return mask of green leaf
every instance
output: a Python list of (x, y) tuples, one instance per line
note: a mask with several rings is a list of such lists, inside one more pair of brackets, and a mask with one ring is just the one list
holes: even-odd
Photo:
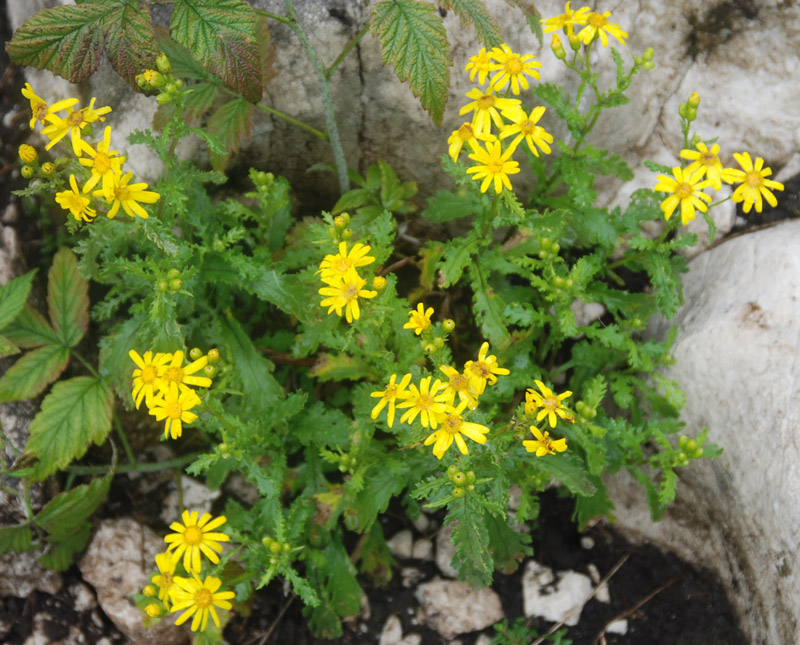
[(48, 275), (48, 308), (53, 327), (61, 343), (66, 347), (75, 347), (87, 331), (89, 320), (88, 284), (79, 270), (77, 258), (72, 251), (64, 247), (57, 252)]
[(27, 349), (49, 344), (60, 344), (60, 339), (44, 317), (31, 307), (26, 306), (13, 322), (3, 332), (6, 337), (22, 349)]
[(449, 71), (452, 61), (444, 27), (434, 5), (418, 0), (386, 0), (375, 5), (372, 14), (371, 28), (380, 40), (383, 64), (392, 64), (399, 79), (404, 82), (408, 80), (413, 94), (421, 100), (422, 107), (430, 113), (436, 125), (441, 125), (449, 84)]
[(60, 572), (65, 571), (72, 565), (75, 555), (84, 550), (88, 543), (91, 536), (92, 528), (90, 522), (85, 522), (78, 531), (70, 535), (67, 539), (56, 544), (50, 544), (48, 551), (39, 558), (39, 563), (45, 568)]
[(192, 57), (191, 52), (185, 47), (177, 43), (163, 27), (157, 26), (154, 30), (156, 40), (161, 51), (166, 54), (170, 62), (171, 68), (171, 72), (174, 76), (186, 79), (208, 80), (213, 82), (214, 76)]
[(491, 585), (494, 564), (489, 549), (489, 535), (484, 517), (484, 513), (471, 502), (469, 498), (454, 501), (449, 507), (450, 512), (445, 520), (445, 525), (457, 522), (453, 529), (451, 541), (456, 548), (451, 564), (458, 570), (460, 578), (476, 586), (486, 587)]
[(8, 356), (14, 355), (19, 353), (20, 349), (4, 336), (0, 333), (0, 358), (4, 358)]
[(480, 322), (482, 332), (491, 345), (497, 347), (504, 347), (508, 345), (509, 339), (509, 333), (503, 315), (504, 303), (491, 286), (487, 285), (482, 273), (477, 266), (471, 265), (470, 270), (472, 287), (474, 291), (474, 300), (475, 312)]
[(422, 213), (423, 217), (436, 224), (472, 215), (476, 213), (480, 205), (473, 193), (469, 193), (465, 196), (461, 196), (445, 190), (438, 190), (434, 196), (428, 199), (428, 206)]
[(226, 151), (225, 155), (213, 154), (211, 158), (214, 170), (223, 170), (228, 161), (231, 154), (239, 150), (243, 142), (249, 138), (253, 123), (254, 105), (243, 98), (234, 98), (221, 106), (211, 115), (206, 126), (209, 133), (218, 138)]
[(115, 7), (100, 21), (105, 33), (105, 51), (115, 71), (133, 87), (137, 88), (135, 76), (146, 69), (154, 67), (156, 57), (161, 53), (155, 42), (155, 37), (151, 23), (150, 7), (140, 5), (139, 0), (97, 0), (102, 4)]
[(537, 468), (549, 473), (558, 481), (565, 486), (575, 495), (590, 496), (594, 494), (595, 488), (588, 478), (580, 461), (565, 453), (556, 455), (547, 455), (537, 458), (531, 462)]
[(523, 13), (531, 31), (536, 37), (540, 46), (542, 46), (544, 37), (540, 13), (534, 4), (525, 0), (505, 0), (510, 5), (519, 8)]
[(406, 485), (411, 474), (408, 467), (408, 463), (391, 460), (384, 460), (378, 465), (372, 466), (367, 476), (368, 486), (361, 490), (354, 505), (357, 514), (359, 531), (364, 532), (370, 530), (378, 515), (386, 511), (392, 498), (401, 492)]
[(32, 545), (32, 530), (27, 526), (11, 526), (0, 528), (0, 555), (10, 552), (19, 553), (30, 551), (34, 548)]
[(80, 530), (82, 526), (106, 498), (113, 478), (113, 473), (87, 484), (78, 486), (53, 498), (34, 518), (34, 522), (49, 533), (52, 540), (60, 541), (65, 539), (75, 532)]
[(614, 517), (613, 513), (615, 506), (613, 502), (608, 495), (608, 492), (600, 477), (591, 477), (596, 487), (596, 492), (590, 496), (576, 496), (575, 507), (572, 518), (578, 523), (578, 530), (582, 532), (589, 522), (594, 519), (600, 517), (604, 517), (610, 521), (614, 522)]
[(472, 254), (478, 247), (479, 240), (471, 236), (461, 238), (456, 238), (448, 241), (445, 247), (444, 256), (440, 266), (441, 278), (441, 287), (448, 287), (453, 285), (458, 282), (464, 270), (470, 263), (472, 258)]
[(25, 306), (32, 284), (33, 277), (35, 276), (36, 269), (12, 280), (7, 284), (0, 286), (0, 331), (4, 328), (18, 316)]
[(92, 443), (99, 445), (104, 441), (111, 429), (113, 393), (102, 381), (88, 377), (78, 377), (55, 384), (45, 398), (40, 411), (30, 424), (30, 434), (25, 451), (40, 460), (32, 475), (33, 481), (40, 481), (57, 470), (62, 469), (74, 459), (84, 455)]
[(308, 446), (327, 447), (334, 449), (348, 447), (350, 439), (350, 418), (338, 409), (327, 408), (321, 401), (317, 401), (307, 409), (297, 415), (292, 425), (292, 437), (304, 445)]
[(57, 379), (67, 366), (69, 359), (69, 349), (59, 345), (46, 345), (27, 354), (19, 360), (0, 377), (0, 402), (14, 401), (36, 397), (51, 383)]
[(484, 4), (479, 0), (443, 0), (440, 5), (445, 9), (453, 9), (463, 24), (472, 24), (479, 40), (488, 47), (497, 47), (503, 42), (500, 28), (489, 13)]
[(262, 70), (260, 66), (261, 57), (256, 38), (256, 14), (245, 0), (177, 0), (170, 21), (170, 30), (175, 40), (189, 49), (194, 57), (208, 69), (221, 78), (226, 85), (243, 96), (247, 101), (258, 102), (262, 94)]

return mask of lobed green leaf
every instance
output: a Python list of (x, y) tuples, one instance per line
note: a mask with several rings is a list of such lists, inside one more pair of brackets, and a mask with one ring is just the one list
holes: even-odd
[(18, 526), (0, 527), (0, 555), (10, 552), (19, 553), (30, 551), (35, 548), (32, 543), (32, 532), (30, 526)]
[(221, 106), (211, 115), (206, 126), (209, 133), (218, 139), (226, 151), (225, 155), (217, 154), (212, 154), (211, 159), (214, 170), (222, 170), (232, 154), (239, 150), (243, 142), (249, 138), (253, 123), (254, 105), (243, 98), (234, 98)]
[(87, 330), (89, 321), (88, 283), (83, 277), (78, 267), (77, 258), (73, 252), (64, 246), (55, 255), (48, 277), (48, 310), (56, 334), (61, 344), (68, 348), (76, 346)]
[(442, 8), (454, 10), (463, 24), (472, 24), (479, 40), (488, 47), (496, 47), (502, 43), (502, 34), (499, 26), (489, 13), (484, 3), (479, 0), (442, 0), (441, 4)]
[(34, 518), (34, 522), (49, 533), (52, 540), (59, 541), (65, 539), (80, 529), (107, 496), (114, 474), (110, 474), (105, 477), (93, 481), (89, 484), (81, 485), (60, 494), (53, 498)]
[(36, 273), (36, 269), (12, 280), (7, 284), (0, 286), (0, 331), (4, 328), (16, 318), (23, 309), (27, 301), (32, 285), (32, 281)]
[(57, 379), (67, 366), (69, 359), (69, 349), (60, 345), (46, 345), (27, 354), (20, 359), (0, 377), (0, 402), (16, 401), (36, 397), (51, 383)]
[(23, 349), (27, 349), (49, 344), (60, 344), (61, 340), (43, 316), (27, 305), (16, 318), (3, 332), (7, 339)]

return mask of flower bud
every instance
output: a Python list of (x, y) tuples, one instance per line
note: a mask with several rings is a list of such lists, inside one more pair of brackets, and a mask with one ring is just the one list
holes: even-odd
[(180, 275), (180, 270), (176, 268), (172, 268), (168, 271), (166, 276), (168, 280), (171, 280), (179, 277)]
[(20, 171), (23, 178), (29, 179), (34, 176), (35, 170), (32, 166), (26, 164), (22, 166)]
[(208, 358), (208, 362), (211, 364), (216, 364), (220, 359), (220, 353), (218, 349), (212, 347), (207, 354)]
[(178, 279), (174, 279), (169, 281), (169, 289), (174, 292), (175, 292), (179, 291), (182, 287), (183, 285), (182, 280)]
[(216, 372), (216, 367), (213, 365), (205, 365), (203, 369), (204, 374), (206, 377), (213, 378)]
[(148, 69), (144, 71), (143, 76), (147, 84), (152, 88), (158, 89), (162, 87), (165, 83), (165, 79), (163, 75), (157, 71), (152, 69)]
[(346, 218), (344, 215), (340, 215), (334, 218), (334, 224), (335, 228), (340, 230), (344, 229), (348, 226), (349, 222), (349, 218)]
[(695, 109), (699, 106), (700, 100), (700, 96), (694, 91), (690, 96), (687, 102), (688, 106)]
[(341, 233), (341, 239), (344, 240), (350, 240), (353, 235), (353, 230), (349, 228), (345, 228)]
[(202, 350), (198, 347), (194, 347), (189, 351), (189, 355), (192, 361), (198, 360), (203, 354)]
[(455, 487), (452, 492), (453, 496), (457, 499), (460, 499), (466, 496), (466, 491), (461, 487)]
[(166, 292), (168, 290), (169, 286), (167, 281), (165, 280), (159, 280), (156, 285), (158, 291), (162, 292)]
[(434, 344), (438, 350), (444, 347), (444, 338), (440, 337), (435, 337), (434, 340)]
[(566, 53), (563, 46), (562, 42), (559, 36), (555, 32), (552, 36), (551, 49), (557, 59), (562, 60), (566, 60)]
[(426, 354), (433, 354), (437, 351), (437, 347), (432, 343), (429, 343), (424, 346), (424, 350)]
[(459, 471), (458, 472), (458, 468), (456, 465), (452, 465), (447, 468), (447, 474), (448, 478), (452, 481), (454, 477)]
[(269, 536), (264, 536), (261, 541), (264, 546), (268, 548), (270, 548), (272, 543), (275, 541)]
[(652, 61), (645, 61), (642, 66), (644, 70), (648, 71), (654, 69), (655, 65), (656, 64)]
[(650, 61), (653, 59), (654, 55), (654, 48), (650, 47), (648, 47), (642, 54), (642, 59), (645, 61)]
[(581, 48), (582, 42), (578, 36), (574, 34), (568, 34), (568, 38), (570, 46), (573, 51), (577, 51)]
[(164, 105), (169, 104), (172, 100), (172, 95), (165, 93), (161, 93), (156, 96), (156, 100), (159, 105)]
[(19, 146), (18, 152), (20, 159), (25, 163), (32, 163), (36, 160), (38, 155), (35, 149), (31, 146), (27, 144), (23, 144)]
[(162, 609), (159, 605), (155, 603), (151, 603), (145, 607), (145, 612), (149, 617), (154, 618), (159, 618), (162, 614)]
[(463, 472), (459, 471), (453, 475), (452, 480), (454, 484), (458, 486), (462, 486), (466, 481), (466, 476)]
[(152, 585), (147, 585), (142, 589), (142, 594), (148, 597), (152, 597), (156, 595), (158, 593), (157, 592), (156, 588)]
[(451, 319), (445, 319), (442, 324), (443, 329), (447, 332), (452, 332), (455, 327), (455, 321)]
[(686, 119), (691, 122), (695, 120), (697, 116), (697, 112), (696, 108), (690, 106), (686, 110)]
[(385, 278), (381, 276), (375, 276), (372, 281), (372, 285), (375, 290), (379, 291), (383, 290), (386, 286), (387, 282)]
[(55, 169), (54, 165), (50, 162), (45, 162), (41, 167), (42, 172), (46, 175), (49, 175), (53, 173)]
[(171, 70), (171, 65), (169, 60), (165, 53), (161, 53), (156, 60), (156, 65), (159, 71), (163, 74), (168, 74)]

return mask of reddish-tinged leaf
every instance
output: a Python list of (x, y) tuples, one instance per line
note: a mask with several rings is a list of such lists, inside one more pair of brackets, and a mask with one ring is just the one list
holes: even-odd
[(22, 349), (28, 349), (50, 344), (60, 344), (60, 339), (43, 316), (27, 305), (11, 324), (3, 330), (4, 336)]
[(207, 128), (210, 133), (217, 137), (224, 149), (229, 152), (225, 155), (212, 155), (212, 165), (217, 170), (221, 170), (226, 165), (231, 153), (238, 151), (243, 141), (249, 138), (251, 132), (254, 109), (253, 104), (242, 98), (236, 98), (219, 107), (208, 120)]
[(119, 6), (104, 18), (102, 25), (106, 32), (105, 50), (115, 71), (131, 85), (136, 87), (135, 76), (146, 69), (155, 67), (155, 60), (160, 52), (155, 42), (155, 36), (152, 28), (150, 11), (147, 6), (141, 7), (138, 0), (113, 0)]
[(47, 345), (30, 352), (21, 358), (0, 377), (0, 402), (16, 401), (36, 397), (51, 383), (57, 379), (67, 366), (69, 359), (69, 349), (61, 345)]
[(48, 308), (51, 321), (61, 344), (67, 347), (75, 347), (88, 329), (89, 313), (88, 284), (79, 270), (77, 259), (73, 252), (66, 248), (61, 248), (54, 257), (53, 264), (48, 275)]
[(268, 23), (264, 16), (258, 16), (256, 26), (256, 41), (258, 43), (262, 86), (266, 86), (278, 73), (274, 66), (275, 61), (276, 49), (272, 41)]

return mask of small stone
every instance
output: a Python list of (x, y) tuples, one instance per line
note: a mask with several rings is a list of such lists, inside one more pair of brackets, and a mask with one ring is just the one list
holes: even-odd
[(537, 616), (552, 622), (562, 622), (571, 627), (578, 623), (581, 611), (592, 592), (592, 583), (588, 576), (572, 571), (561, 572), (556, 577), (551, 570), (530, 559), (527, 565), (522, 578), (524, 614), (529, 617)]
[(399, 618), (395, 615), (391, 615), (387, 620), (382, 630), (379, 640), (379, 645), (399, 645), (399, 644), (403, 637), (402, 630), (402, 624)]
[(74, 599), (74, 608), (79, 612), (93, 609), (97, 606), (97, 602), (95, 596), (86, 584), (79, 582), (70, 587), (70, 593)]
[(422, 641), (422, 636), (419, 634), (409, 634), (402, 639), (397, 645), (421, 645)]
[(415, 541), (412, 551), (412, 558), (422, 560), (433, 560), (433, 545), (432, 541), (425, 538)]
[[(213, 503), (221, 494), (220, 490), (213, 491), (200, 482), (190, 477), (182, 476), (181, 481), (183, 492), (183, 507), (189, 511), (193, 511), (210, 512)], [(177, 490), (173, 490), (163, 499), (163, 507), (160, 517), (167, 525), (180, 518)]]
[(451, 564), (456, 549), (452, 542), (452, 533), (454, 526), (453, 522), (443, 527), (437, 536), (436, 541), (436, 545), (435, 562), (441, 573), (446, 577), (456, 579), (458, 574), (455, 568)]
[(628, 621), (625, 619), (619, 619), (621, 620), (616, 620), (609, 624), (606, 629), (606, 633), (615, 634), (625, 635), (628, 630)]
[[(610, 603), (610, 591), (607, 582), (603, 582), (597, 589), (594, 598), (601, 602), (606, 603)], [(601, 578), (598, 568), (594, 564), (590, 563), (587, 567), (592, 582), (596, 585), (600, 582)]]
[(56, 594), (62, 585), (62, 578), (60, 574), (43, 568), (31, 553), (8, 553), (0, 557), (0, 569), (3, 573), (0, 577), (0, 595), (13, 596), (26, 599), (35, 589), (50, 594)]
[(431, 526), (431, 521), (428, 515), (423, 512), (420, 512), (419, 516), (412, 522), (417, 531), (424, 533)]
[(413, 541), (413, 536), (410, 530), (403, 530), (393, 536), (387, 541), (387, 545), (394, 556), (401, 559), (408, 559), (412, 557)]
[(486, 634), (483, 634), (479, 635), (474, 644), (475, 645), (491, 645), (492, 639), (488, 636)]
[(474, 589), (464, 582), (438, 579), (420, 585), (414, 593), (421, 605), (421, 617), (423, 622), (435, 630), (444, 638), (450, 640), (459, 635), (487, 628), (503, 618), (504, 614), (499, 595), (491, 589)]
[(587, 550), (591, 550), (594, 547), (595, 543), (593, 538), (589, 536), (582, 536), (580, 539), (580, 543), (581, 547)]
[(422, 579), (424, 575), (422, 571), (415, 567), (405, 567), (400, 570), (401, 579), (401, 583), (404, 588), (410, 588), (417, 584)]

